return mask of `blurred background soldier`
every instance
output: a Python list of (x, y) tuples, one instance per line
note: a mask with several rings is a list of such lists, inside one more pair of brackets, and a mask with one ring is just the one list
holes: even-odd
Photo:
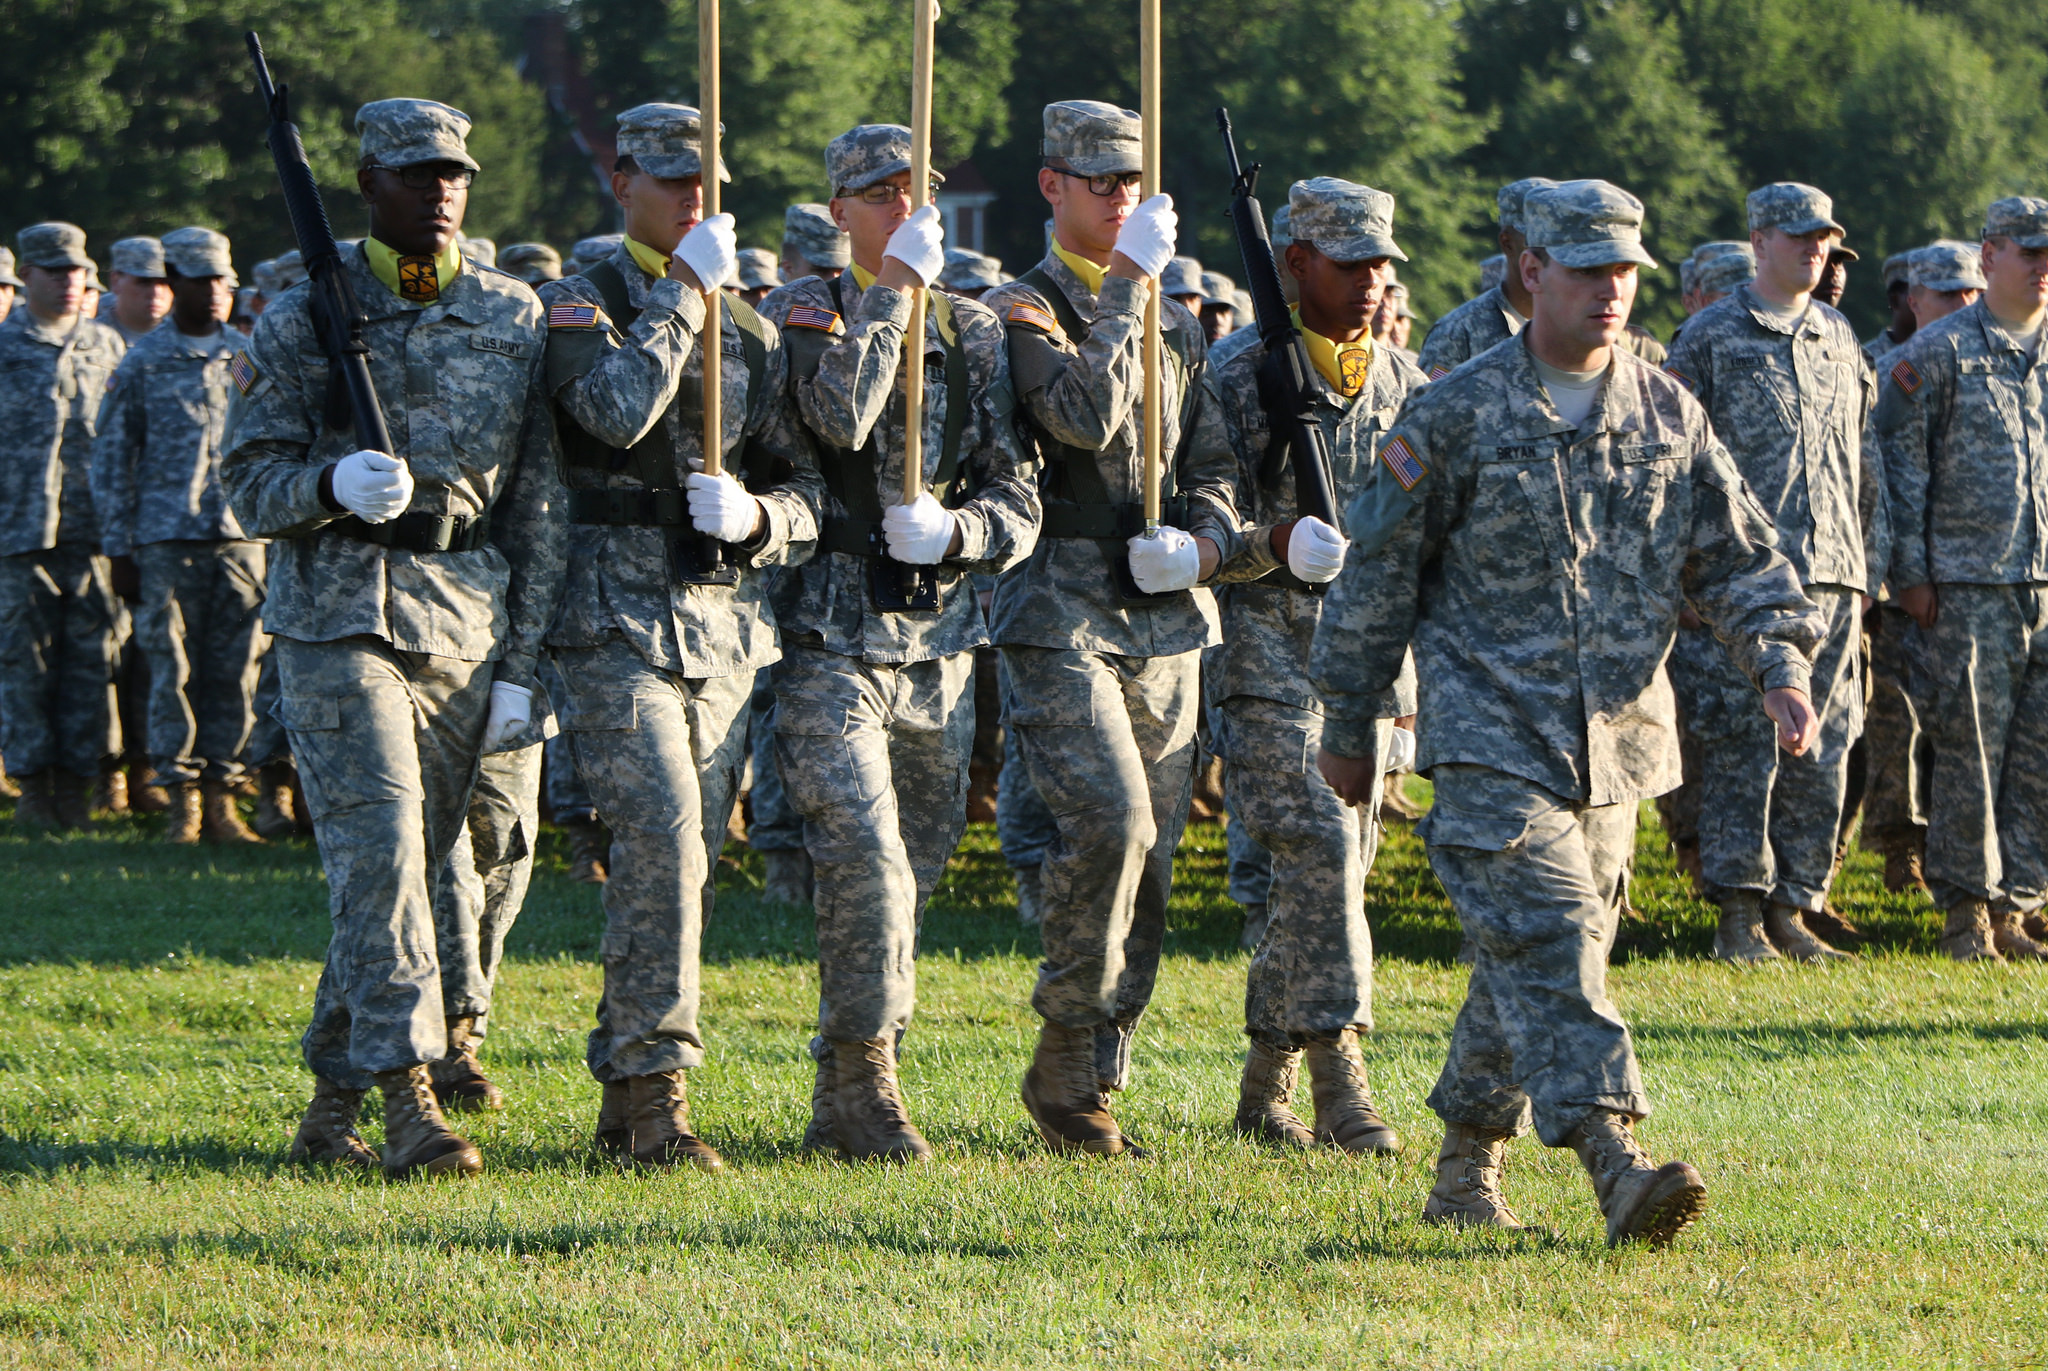
[(1505, 280), (1507, 259), (1504, 254), (1496, 254), (1482, 260), (1480, 267), (1480, 275), (1479, 288), (1481, 292), (1498, 288)]
[[(1430, 379), (1440, 377), (1470, 358), (1519, 333), (1527, 319), (1531, 299), (1515, 272), (1507, 271), (1498, 286), (1484, 288), (1479, 295), (1436, 320), (1419, 354), (1419, 364)], [(1506, 263), (1517, 261), (1525, 243), (1521, 209), (1531, 191), (1556, 184), (1547, 178), (1531, 177), (1507, 184), (1497, 191), (1498, 238)]]
[(1203, 271), (1200, 262), (1192, 257), (1181, 256), (1171, 259), (1160, 278), (1160, 290), (1165, 297), (1175, 301), (1191, 312), (1198, 314), (1207, 299), (1202, 284)]
[(776, 256), (764, 249), (751, 248), (740, 250), (737, 254), (735, 293), (750, 306), (758, 307), (770, 291), (776, 289), (781, 283)]
[(1874, 367), (1886, 353), (1908, 340), (1917, 327), (1910, 301), (1910, 266), (1912, 251), (1890, 255), (1883, 263), (1882, 270), (1890, 316), (1886, 327), (1862, 345)]
[(1221, 273), (1206, 270), (1201, 273), (1202, 293), (1202, 304), (1199, 312), (1207, 341), (1213, 344), (1233, 331), (1237, 325), (1234, 300), (1236, 288), (1230, 277)]
[(832, 278), (840, 274), (850, 262), (850, 247), (845, 233), (837, 226), (826, 206), (811, 202), (792, 204), (786, 208), (781, 256), (781, 276), (786, 283), (811, 275)]
[(465, 258), (478, 266), (495, 268), (497, 264), (497, 248), (493, 239), (463, 235), (459, 241), (460, 248)]
[(98, 306), (97, 319), (120, 334), (125, 344), (132, 345), (139, 337), (156, 329), (171, 309), (171, 293), (166, 276), (163, 249), (158, 238), (139, 236), (117, 240), (110, 249), (109, 290)]
[(606, 260), (619, 250), (624, 241), (624, 234), (602, 234), (581, 239), (573, 246), (571, 256), (565, 267), (564, 275), (578, 275), (600, 262)]
[(945, 264), (936, 283), (943, 290), (966, 299), (979, 300), (989, 290), (1003, 283), (1005, 279), (999, 260), (966, 249), (948, 248), (945, 252)]
[(523, 242), (509, 245), (498, 254), (498, 267), (535, 288), (545, 281), (560, 279), (563, 273), (562, 260), (559, 253), (549, 244), (537, 242)]
[(1819, 281), (1812, 294), (1813, 299), (1832, 308), (1838, 309), (1846, 288), (1849, 264), (1859, 259), (1859, 254), (1845, 245), (1837, 242), (1830, 250)]
[(0, 246), (0, 323), (4, 323), (11, 312), (23, 283), (16, 271), (16, 259), (12, 248)]

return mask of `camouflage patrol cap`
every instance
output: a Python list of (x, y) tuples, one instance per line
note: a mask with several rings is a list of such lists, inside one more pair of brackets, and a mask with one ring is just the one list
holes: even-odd
[(1696, 278), (1697, 262), (1696, 258), (1689, 255), (1678, 264), (1681, 293), (1689, 295), (1696, 290), (1697, 282)]
[(605, 234), (587, 237), (578, 241), (573, 247), (567, 270), (572, 273), (578, 273), (610, 257), (624, 241), (624, 234)]
[(1269, 240), (1277, 252), (1292, 243), (1292, 214), (1291, 205), (1283, 204), (1273, 213), (1269, 236)]
[(2016, 196), (1999, 199), (1988, 207), (1982, 238), (2006, 237), (2022, 248), (2048, 247), (2048, 199)]
[(1912, 249), (1906, 252), (1893, 254), (1885, 259), (1882, 269), (1884, 283), (1888, 289), (1895, 285), (1909, 283)]
[(273, 269), (277, 278), (279, 291), (287, 290), (308, 279), (308, 272), (304, 266), (301, 251), (294, 249), (273, 260)]
[(1002, 283), (1002, 274), (999, 261), (968, 249), (950, 248), (945, 251), (945, 263), (936, 282), (946, 289), (958, 291), (991, 289)]
[(1533, 188), (1523, 203), (1523, 231), (1530, 247), (1542, 247), (1551, 258), (1569, 269), (1630, 263), (1654, 268), (1658, 265), (1642, 246), (1643, 205), (1636, 197), (1604, 180), (1582, 179)]
[(531, 285), (550, 280), (560, 279), (562, 275), (562, 260), (558, 252), (548, 244), (536, 242), (510, 244), (498, 253), (497, 264), (500, 269)]
[(1385, 290), (1385, 299), (1394, 306), (1396, 317), (1415, 318), (1410, 302), (1410, 291), (1407, 285), (1397, 281), (1388, 284)]
[(403, 167), (426, 162), (450, 161), (475, 171), (480, 168), (466, 151), (466, 138), (473, 122), (461, 111), (435, 101), (407, 98), (371, 101), (357, 111), (356, 124), (359, 135), (359, 166)]
[(1987, 289), (1987, 282), (1982, 270), (1980, 246), (1956, 240), (1938, 240), (1909, 253), (1909, 283), (1923, 289), (1943, 292)]
[(1746, 245), (1738, 245), (1737, 250), (1720, 253), (1712, 257), (1695, 261), (1695, 286), (1698, 291), (1725, 295), (1755, 277), (1755, 261), (1753, 253)]
[[(910, 129), (896, 124), (862, 124), (842, 133), (827, 145), (824, 156), (827, 179), (836, 196), (841, 191), (858, 191), (911, 168), (913, 160), (912, 134)], [(935, 171), (931, 173), (934, 183), (942, 183), (944, 178)]]
[(1391, 194), (1335, 177), (1317, 177), (1295, 182), (1289, 189), (1292, 231), (1296, 240), (1310, 242), (1325, 256), (1340, 263), (1382, 258), (1408, 260), (1393, 240), (1391, 226), (1396, 201)]
[(1202, 284), (1203, 270), (1199, 260), (1188, 256), (1178, 256), (1170, 260), (1160, 278), (1162, 295), (1171, 298), (1191, 295), (1200, 296), (1205, 294)]
[(1501, 187), (1496, 196), (1499, 226), (1503, 229), (1512, 229), (1526, 233), (1524, 210), (1528, 195), (1533, 191), (1554, 186), (1559, 183), (1544, 177), (1530, 177), (1518, 180)]
[(0, 284), (17, 288), (24, 288), (25, 284), (16, 274), (16, 259), (12, 249), (0, 245)]
[(846, 268), (850, 263), (850, 237), (838, 228), (827, 205), (805, 202), (791, 205), (785, 211), (783, 250), (785, 258), (793, 253), (813, 267)]
[(1080, 100), (1050, 103), (1044, 107), (1041, 152), (1043, 157), (1060, 159), (1073, 173), (1088, 176), (1136, 172), (1142, 170), (1142, 125), (1139, 113), (1100, 101)]
[(496, 266), (498, 253), (495, 241), (487, 238), (458, 235), (461, 254), (465, 259), (475, 264), (485, 266)]
[(737, 289), (774, 289), (782, 284), (777, 258), (765, 249), (750, 248), (740, 250), (737, 255)]
[(1483, 260), (1480, 266), (1480, 287), (1482, 291), (1499, 287), (1506, 281), (1507, 262), (1504, 254), (1495, 254)]
[(85, 288), (90, 291), (104, 293), (105, 289), (101, 279), (97, 265), (89, 262), (86, 268)]
[(252, 267), (251, 288), (267, 299), (281, 293), (282, 288), (276, 268), (275, 259), (263, 259)]
[(1782, 181), (1762, 186), (1749, 193), (1746, 200), (1748, 227), (1753, 232), (1776, 228), (1794, 236), (1826, 229), (1845, 234), (1845, 228), (1832, 217), (1832, 199), (1815, 187), (1798, 182)]
[[(620, 157), (630, 156), (642, 172), (658, 178), (676, 179), (702, 175), (702, 115), (697, 108), (676, 103), (654, 102), (635, 106), (618, 114), (617, 152)], [(720, 182), (730, 182), (731, 176), (721, 157)]]
[(1237, 287), (1232, 294), (1231, 303), (1237, 317), (1237, 327), (1243, 327), (1255, 319), (1255, 305), (1248, 291)]
[(115, 241), (109, 249), (109, 270), (140, 279), (162, 279), (166, 276), (164, 246), (158, 238), (146, 236), (132, 236)]
[(21, 263), (50, 269), (83, 268), (97, 270), (85, 252), (86, 234), (78, 226), (62, 221), (46, 221), (23, 228), (17, 235), (17, 246)]
[(161, 249), (166, 265), (187, 278), (226, 278), (232, 282), (237, 278), (232, 264), (230, 240), (224, 235), (209, 228), (193, 226), (179, 229), (163, 236)]
[(1235, 284), (1228, 276), (1217, 272), (1203, 271), (1200, 276), (1205, 304), (1212, 305), (1231, 306), (1236, 289)]

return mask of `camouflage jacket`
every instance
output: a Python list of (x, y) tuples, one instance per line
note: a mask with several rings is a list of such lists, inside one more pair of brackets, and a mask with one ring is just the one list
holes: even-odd
[(2048, 582), (2048, 356), (2030, 360), (1996, 323), (1982, 299), (1924, 328), (1887, 356), (1873, 423), (1882, 450), (1893, 536), (1889, 581), (1894, 592), (1930, 582), (2012, 584)]
[[(1248, 524), (1243, 552), (1218, 573), (1224, 643), (1205, 663), (1205, 694), (1215, 704), (1238, 695), (1268, 699), (1318, 712), (1322, 704), (1307, 671), (1324, 596), (1278, 583), (1250, 581), (1280, 566), (1270, 539), (1276, 527), (1297, 517), (1292, 465), (1279, 455), (1273, 481), (1264, 478), (1268, 451), (1275, 435), (1259, 396), (1259, 373), (1268, 353), (1263, 343), (1239, 351), (1212, 378), (1239, 466), (1239, 507)], [(1420, 371), (1391, 348), (1377, 345), (1363, 390), (1347, 401), (1316, 372), (1311, 375), (1317, 390), (1314, 412), (1330, 449), (1336, 508), (1341, 512), (1373, 469), (1379, 437), (1390, 427), (1407, 396), (1426, 383)], [(1380, 717), (1398, 717), (1414, 711), (1413, 671), (1403, 671), (1388, 699), (1379, 705)]]
[(1429, 379), (1436, 379), (1514, 335), (1505, 311), (1511, 309), (1502, 290), (1496, 285), (1444, 315), (1430, 329), (1418, 358), (1419, 367)]
[(555, 491), (556, 435), (541, 383), (545, 334), (540, 303), (523, 282), (464, 260), (459, 274), (431, 305), (408, 303), (378, 281), (358, 244), (344, 250), (344, 264), (368, 320), (371, 378), (393, 440), (416, 482), (409, 512), (487, 520), (485, 542), (474, 550), (422, 553), (374, 544), (331, 528), (347, 514), (321, 498), (323, 472), (360, 445), (351, 425), (327, 423), (330, 366), (311, 321), (312, 291), (302, 283), (270, 302), (238, 360), (222, 477), (232, 511), (248, 536), (279, 540), (270, 548), (265, 629), (300, 641), (320, 642), (367, 634), (402, 650), (498, 664), (496, 679), (531, 688), (541, 642), (560, 594), (565, 525)]
[(1472, 763), (1526, 778), (1568, 801), (1600, 805), (1661, 793), (1681, 781), (1672, 696), (1663, 668), (1686, 599), (1712, 625), (1737, 664), (1763, 689), (1807, 686), (1810, 652), (1826, 624), (1775, 545), (1775, 533), (1697, 404), (1676, 381), (1619, 347), (1602, 394), (1581, 430), (1568, 428), (1549, 401), (1523, 342), (1513, 339), (1415, 394), (1380, 447), (1379, 461), (1347, 512), (1353, 551), (1328, 594), (1310, 663), (1327, 713), (1324, 745), (1340, 755), (1367, 755), (1374, 717), (1412, 639), (1420, 685), (1418, 770), (1444, 763)]
[[(1090, 331), (1078, 345), (1057, 323), (1051, 303), (1025, 281), (1007, 283), (983, 297), (1008, 332), (1012, 384), (1032, 433), (1093, 455), (1093, 470), (1082, 477), (1100, 484), (1111, 503), (1136, 508), (1143, 492), (1142, 370), (1144, 282), (1106, 278), (1099, 300), (1055, 253), (1039, 264)], [(994, 642), (1137, 656), (1172, 655), (1201, 649), (1221, 640), (1213, 593), (1204, 586), (1131, 608), (1116, 603), (1110, 563), (1128, 558), (1124, 538), (1062, 537), (1043, 532), (1028, 559), (1003, 574), (991, 610)], [(1162, 312), (1162, 448), (1180, 460), (1163, 492), (1185, 499), (1184, 531), (1213, 541), (1226, 563), (1243, 549), (1234, 495), (1236, 464), (1211, 390), (1204, 384), (1192, 396), (1191, 430), (1183, 451), (1181, 434), (1187, 381), (1175, 355), (1203, 363), (1207, 352), (1199, 320), (1175, 301), (1166, 300)], [(1062, 461), (1047, 461), (1040, 477), (1047, 530), (1074, 501), (1074, 479)]]
[[(969, 406), (959, 442), (960, 477), (953, 489), (932, 491), (955, 509), (962, 550), (939, 565), (941, 608), (937, 613), (885, 613), (869, 606), (869, 557), (829, 548), (799, 569), (777, 595), (782, 629), (835, 653), (885, 663), (914, 662), (968, 650), (988, 641), (972, 577), (1004, 571), (1029, 553), (1041, 522), (1036, 470), (1017, 438), (1005, 332), (989, 309), (969, 299), (951, 299), (952, 323), (967, 365), (968, 395), (954, 398), (947, 389), (948, 354), (935, 311), (927, 309), (924, 354), (923, 468), (928, 485), (939, 468), (952, 405)], [(833, 281), (811, 275), (776, 290), (761, 308), (784, 332), (792, 400), (814, 438), (826, 485), (825, 518), (853, 535), (847, 483), (854, 469), (871, 473), (876, 509), (901, 503), (905, 417), (899, 371), (913, 297), (878, 285), (849, 299), (854, 277), (850, 271)], [(880, 461), (846, 458), (873, 440)]]
[(228, 507), (219, 474), (231, 387), (229, 368), (244, 336), (224, 326), (210, 336), (190, 337), (173, 324), (144, 335), (127, 353), (114, 374), (99, 415), (92, 469), (92, 487), (103, 551), (110, 556), (129, 556), (136, 545), (171, 540), (241, 539), (243, 532)]
[(1882, 562), (1865, 556), (1886, 546), (1882, 473), (1875, 444), (1866, 442), (1865, 425), (1875, 394), (1874, 380), (1848, 321), (1830, 307), (1814, 303), (1796, 324), (1787, 324), (1762, 309), (1746, 284), (1694, 315), (1666, 361), (1666, 369), (1691, 390), (1706, 410), (1716, 435), (1733, 456), (1751, 490), (1774, 519), (1781, 549), (1805, 583), (1871, 591), (1882, 577)]
[(90, 467), (97, 415), (107, 384), (125, 349), (117, 333), (95, 322), (82, 319), (66, 330), (45, 325), (20, 303), (0, 325), (0, 445), (0, 556), (47, 550), (61, 543), (97, 545), (98, 534), (90, 488)]
[[(721, 677), (754, 670), (781, 655), (765, 576), (745, 573), (804, 560), (815, 549), (822, 487), (810, 445), (786, 395), (786, 357), (775, 326), (764, 322), (763, 374), (757, 388), (750, 377), (741, 332), (730, 307), (721, 310), (720, 382), (723, 461), (763, 500), (767, 527), (758, 542), (733, 550), (743, 572), (733, 586), (687, 584), (671, 574), (670, 536), (694, 536), (688, 527), (572, 524), (565, 595), (548, 642), (558, 647), (589, 647), (620, 635), (652, 665), (691, 678)], [(627, 329), (607, 317), (598, 288), (582, 274), (543, 284), (542, 299), (550, 307), (547, 376), (567, 448), (574, 448), (573, 427), (613, 449), (627, 449), (659, 430), (661, 457), (654, 478), (568, 462), (562, 478), (570, 490), (680, 488), (692, 470), (701, 468), (703, 448), (702, 363), (696, 344), (707, 315), (703, 295), (675, 280), (649, 276), (622, 243), (608, 259), (625, 281), (629, 303), (640, 313)]]

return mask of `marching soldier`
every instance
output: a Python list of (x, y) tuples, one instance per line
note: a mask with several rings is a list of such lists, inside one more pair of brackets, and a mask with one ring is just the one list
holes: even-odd
[(1887, 327), (1862, 344), (1866, 355), (1875, 368), (1885, 353), (1907, 341), (1918, 327), (1910, 301), (1910, 272), (1912, 251), (1894, 254), (1884, 260), (1882, 272), (1886, 288), (1889, 317)]
[[(924, 907), (964, 829), (974, 725), (973, 651), (988, 639), (972, 576), (1002, 572), (1029, 552), (1038, 530), (1039, 497), (1016, 435), (1004, 328), (987, 308), (928, 289), (944, 265), (938, 210), (929, 204), (911, 213), (911, 130), (895, 125), (861, 125), (835, 138), (824, 153), (833, 216), (850, 240), (850, 270), (834, 278), (804, 277), (771, 297), (766, 313), (784, 331), (791, 397), (815, 440), (828, 494), (818, 557), (796, 570), (782, 596), (784, 656), (775, 669), (778, 766), (813, 862), (821, 983), (812, 1122), (804, 1142), (854, 1159), (923, 1160), (932, 1151), (908, 1117), (896, 1076), (896, 1052), (915, 1004), (914, 960)], [(923, 477), (930, 490), (904, 505), (904, 403), (898, 379), (915, 290), (925, 294)], [(937, 604), (929, 610), (894, 611), (871, 602), (871, 580), (888, 571), (882, 553), (897, 563), (935, 569)]]
[(111, 289), (102, 297), (97, 310), (98, 321), (115, 330), (128, 347), (159, 326), (172, 307), (172, 296), (166, 273), (163, 244), (154, 237), (138, 236), (117, 240), (109, 250)]
[(764, 249), (741, 249), (737, 254), (735, 293), (751, 307), (758, 307), (769, 293), (781, 285), (777, 260), (773, 254)]
[[(1508, 270), (1499, 285), (1482, 290), (1481, 294), (1437, 319), (1426, 338), (1417, 362), (1428, 378), (1435, 379), (1517, 333), (1526, 325), (1531, 301), (1516, 272)], [(1497, 191), (1498, 238), (1506, 263), (1516, 262), (1525, 245), (1522, 209), (1530, 192), (1557, 184), (1547, 178), (1531, 177), (1507, 184)]]
[(316, 1088), (291, 1150), (292, 1157), (363, 1167), (379, 1163), (352, 1125), (369, 1086), (383, 1093), (385, 1174), (475, 1174), (483, 1166), (476, 1148), (450, 1129), (434, 1097), (429, 1065), (448, 1051), (433, 888), (461, 829), (478, 757), (516, 743), (531, 732), (537, 656), (560, 589), (562, 529), (553, 496), (557, 447), (541, 381), (545, 333), (541, 305), (523, 283), (465, 260), (456, 242), (477, 164), (466, 151), (467, 115), (434, 101), (389, 98), (360, 108), (358, 188), (368, 208), (369, 236), (340, 260), (365, 315), (372, 381), (399, 453), (362, 450), (350, 428), (330, 422), (330, 366), (314, 326), (312, 290), (289, 290), (270, 305), (230, 372), (240, 394), (221, 475), (243, 531), (270, 540), (264, 616), (279, 674), (278, 715), (288, 734), (328, 876), (334, 930), (302, 1048)]
[(848, 236), (839, 228), (827, 206), (810, 202), (787, 206), (781, 256), (781, 268), (784, 281), (793, 282), (805, 276), (835, 277), (845, 270), (851, 260)]

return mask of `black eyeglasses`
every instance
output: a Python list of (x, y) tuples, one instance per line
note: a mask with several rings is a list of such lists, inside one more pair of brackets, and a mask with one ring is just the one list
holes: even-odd
[(472, 185), (476, 174), (473, 169), (449, 163), (414, 163), (400, 169), (373, 163), (370, 169), (386, 171), (396, 175), (404, 186), (411, 189), (424, 190), (438, 183), (457, 189), (466, 189)]
[[(883, 205), (897, 199), (908, 199), (910, 195), (910, 186), (879, 182), (856, 191), (841, 187), (836, 192), (836, 197), (858, 199), (870, 205)], [(927, 196), (936, 195), (941, 183), (935, 178), (928, 181)]]
[(1086, 182), (1089, 191), (1094, 195), (1105, 198), (1139, 185), (1142, 173), (1136, 172), (1113, 173), (1089, 176), (1074, 172), (1065, 168), (1053, 168), (1060, 175)]

